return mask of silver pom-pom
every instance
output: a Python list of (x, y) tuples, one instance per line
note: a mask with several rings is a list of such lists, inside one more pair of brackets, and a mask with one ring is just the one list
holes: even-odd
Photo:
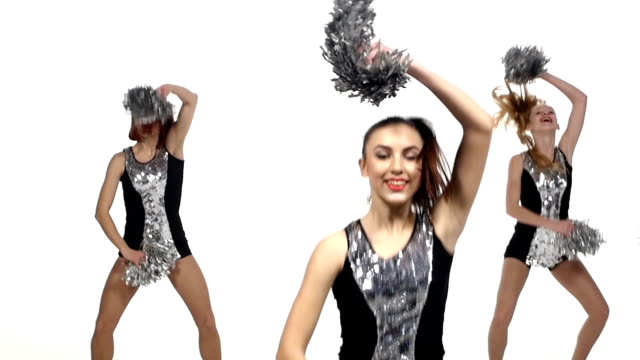
[(158, 120), (165, 121), (173, 116), (173, 105), (167, 101), (162, 99), (156, 90), (149, 86), (139, 86), (128, 90), (124, 98), (123, 105), (126, 110), (130, 112), (134, 120), (140, 124), (149, 124)]
[(561, 235), (557, 242), (558, 250), (560, 253), (565, 254), (570, 258), (575, 258), (578, 254), (593, 255), (598, 251), (601, 245), (605, 242), (600, 231), (589, 226), (586, 221), (572, 220), (575, 227), (570, 237), (568, 237)]
[(142, 250), (145, 254), (145, 262), (140, 265), (129, 264), (124, 275), (123, 279), (127, 285), (135, 287), (142, 286), (146, 286), (156, 282), (169, 275), (175, 267), (175, 263), (179, 259), (179, 255), (174, 246), (158, 243), (152, 243), (144, 241)]
[(541, 73), (546, 71), (545, 66), (549, 61), (544, 55), (543, 51), (534, 46), (528, 46), (524, 47), (514, 46), (507, 51), (506, 55), (501, 59), (505, 67), (505, 80), (522, 85), (527, 83), (533, 80)]
[(362, 102), (367, 101), (377, 106), (385, 99), (389, 97), (395, 97), (398, 90), (404, 88), (410, 77), (406, 74), (410, 61), (403, 51), (394, 50), (389, 53), (379, 53), (371, 64), (366, 56), (371, 50), (371, 41), (375, 36), (372, 25), (376, 14), (370, 6), (373, 0), (335, 0), (331, 21), (326, 25), (325, 30), (327, 37), (322, 52), (323, 58), (333, 66), (333, 71), (338, 77), (331, 80), (335, 83), (335, 89), (340, 92), (352, 92), (349, 97), (360, 97)]
[(586, 221), (570, 220), (574, 223), (575, 227), (570, 237), (568, 237), (544, 227), (538, 227), (535, 234), (535, 239), (530, 250), (526, 261), (528, 265), (535, 265), (550, 268), (554, 267), (565, 259), (572, 260), (577, 258), (579, 254), (590, 255), (594, 255), (605, 241), (599, 231), (589, 226)]

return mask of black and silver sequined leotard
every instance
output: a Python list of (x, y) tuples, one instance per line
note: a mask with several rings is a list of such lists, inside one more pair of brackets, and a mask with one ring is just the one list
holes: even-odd
[(433, 230), (431, 223), (419, 216), (410, 240), (404, 249), (391, 258), (382, 259), (375, 253), (359, 221), (354, 221), (345, 228), (348, 242), (348, 254), (342, 270), (337, 277), (332, 288), (340, 313), (342, 344), (339, 356), (340, 360), (429, 360), (442, 359), (444, 355), (442, 339), (444, 316), (450, 270), (453, 256), (447, 252)]
[[(563, 152), (559, 148), (555, 148), (554, 161), (562, 165), (559, 169), (541, 171), (537, 168), (533, 159), (528, 151), (522, 153), (524, 164), (521, 179), (521, 192), (520, 201), (522, 206), (537, 214), (551, 219), (560, 220), (568, 219), (568, 214), (572, 180), (572, 168)], [(506, 249), (505, 257), (512, 257), (524, 262), (527, 266), (536, 265), (552, 268), (568, 258), (556, 252), (552, 243), (554, 235), (551, 230), (518, 222), (515, 227), (515, 231)]]
[[(165, 257), (164, 261), (169, 264), (177, 259), (191, 254), (179, 214), (182, 189), (184, 161), (173, 156), (163, 147), (157, 151), (156, 156), (150, 161), (146, 163), (140, 163), (135, 158), (132, 148), (124, 149), (126, 169), (120, 179), (122, 184), (126, 213), (126, 223), (123, 237), (129, 248), (140, 250), (145, 242), (149, 250), (147, 255), (158, 253)], [(143, 285), (148, 281), (142, 280)]]

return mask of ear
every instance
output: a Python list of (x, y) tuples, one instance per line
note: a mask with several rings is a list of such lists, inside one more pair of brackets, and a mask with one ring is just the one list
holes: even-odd
[(362, 157), (360, 160), (359, 158), (358, 165), (359, 165), (362, 177), (368, 177), (368, 173), (367, 173), (365, 160)]

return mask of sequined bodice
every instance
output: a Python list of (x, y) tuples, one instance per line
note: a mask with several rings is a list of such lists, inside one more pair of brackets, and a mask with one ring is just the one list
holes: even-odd
[(160, 149), (152, 160), (146, 163), (140, 163), (135, 158), (132, 148), (125, 149), (126, 163), (126, 167), (127, 173), (134, 187), (143, 197), (149, 197), (156, 194), (162, 195), (166, 186), (167, 174), (168, 153), (164, 149)]
[(348, 255), (353, 275), (376, 319), (378, 337), (373, 360), (414, 360), (415, 343), (420, 317), (426, 300), (431, 278), (432, 267), (431, 262), (431, 250), (433, 243), (433, 232), (431, 224), (419, 218), (408, 245), (394, 257), (387, 259), (380, 258), (375, 252), (367, 238), (359, 221), (352, 223), (348, 228), (349, 250)]
[(165, 194), (168, 177), (168, 152), (163, 148), (159, 149), (154, 159), (144, 164), (139, 162), (135, 158), (132, 148), (126, 148), (125, 152), (126, 162), (126, 172), (133, 187), (140, 196), (144, 210), (144, 222), (143, 237), (140, 250), (144, 251), (146, 255), (146, 261), (142, 266), (129, 265), (124, 276), (125, 283), (135, 286), (147, 285), (158, 280), (167, 275), (174, 266), (175, 262), (180, 256), (175, 246), (165, 206)]
[(549, 218), (557, 220), (560, 215), (562, 197), (567, 186), (568, 180), (564, 156), (557, 147), (554, 151), (555, 161), (561, 164), (560, 168), (551, 170), (539, 170), (529, 152), (523, 153), (524, 161), (524, 168), (531, 176), (535, 183), (540, 196), (541, 204), (541, 211), (540, 215)]

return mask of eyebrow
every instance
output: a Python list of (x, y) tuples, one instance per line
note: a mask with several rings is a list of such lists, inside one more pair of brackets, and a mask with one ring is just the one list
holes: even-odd
[[(391, 148), (391, 147), (384, 145), (376, 145), (373, 150), (380, 149), (378, 148), (389, 151), (393, 150)], [(404, 152), (412, 150), (420, 151), (422, 150), (418, 147), (414, 145), (413, 145), (403, 149), (403, 153)]]

